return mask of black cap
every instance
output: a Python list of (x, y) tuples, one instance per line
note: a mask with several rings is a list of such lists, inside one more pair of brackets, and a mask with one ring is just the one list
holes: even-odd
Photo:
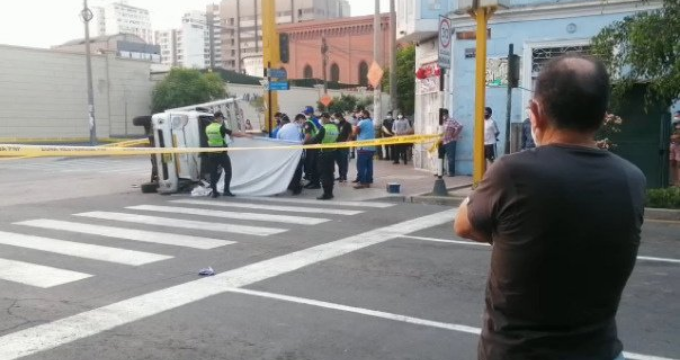
[(220, 111), (218, 111), (214, 113), (214, 118), (224, 118), (223, 113)]
[(329, 113), (327, 112), (323, 112), (321, 115), (322, 118), (329, 118), (331, 117)]

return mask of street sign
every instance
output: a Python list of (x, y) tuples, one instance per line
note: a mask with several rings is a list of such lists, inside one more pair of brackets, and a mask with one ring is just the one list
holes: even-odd
[(445, 17), (440, 17), (439, 22), (439, 34), (438, 41), (439, 45), (438, 56), (438, 63), (440, 67), (446, 69), (450, 69), (451, 55), (451, 27), (450, 20)]
[(330, 96), (326, 95), (325, 94), (322, 98), (321, 96), (320, 102), (326, 107), (328, 107), (332, 102), (332, 98)]
[(289, 90), (289, 83), (286, 81), (282, 82), (270, 82), (268, 88), (268, 90), (275, 91), (280, 91)]
[(268, 76), (275, 79), (282, 80), (286, 80), (287, 78), (287, 73), (285, 69), (270, 69), (272, 68), (268, 69)]

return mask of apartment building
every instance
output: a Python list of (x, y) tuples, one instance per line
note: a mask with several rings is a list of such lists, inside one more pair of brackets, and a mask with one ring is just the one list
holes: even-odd
[(207, 23), (206, 13), (199, 11), (192, 11), (183, 15), (181, 28), (155, 32), (156, 44), (160, 46), (161, 52), (161, 62), (167, 65), (201, 69), (206, 68), (211, 66), (211, 47), (209, 27)]
[(149, 44), (153, 44), (153, 35), (149, 11), (145, 9), (130, 5), (124, 1), (111, 2), (102, 7), (93, 7), (94, 23), (99, 36), (118, 34), (133, 34), (138, 36)]

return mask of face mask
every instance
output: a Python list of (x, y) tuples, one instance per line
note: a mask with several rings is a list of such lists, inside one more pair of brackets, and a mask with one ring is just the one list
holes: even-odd
[(332, 119), (332, 122), (336, 124), (339, 124), (340, 122), (340, 120), (338, 119), (334, 119), (336, 118)]

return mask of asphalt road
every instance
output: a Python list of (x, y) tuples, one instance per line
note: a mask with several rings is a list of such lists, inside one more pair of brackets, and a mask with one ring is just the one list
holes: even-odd
[[(0, 308), (0, 359), (273, 359), (277, 360), (360, 359), (474, 359), (482, 312), (484, 287), (491, 248), (458, 239), (451, 234), (451, 220), (456, 209), (431, 205), (367, 202), (344, 204), (338, 202), (312, 204), (278, 199), (197, 199), (184, 196), (142, 195), (136, 187), (147, 175), (134, 172), (62, 172), (51, 162), (44, 162), (44, 169), (6, 169), (0, 163), (0, 187), (9, 202), (0, 203)], [(680, 311), (680, 222), (646, 222), (639, 260), (623, 297), (619, 315), (619, 331), (629, 359), (680, 359), (678, 315)], [(218, 275), (200, 278), (198, 270), (210, 266)], [(130, 159), (130, 169), (142, 163), (144, 159)]]

